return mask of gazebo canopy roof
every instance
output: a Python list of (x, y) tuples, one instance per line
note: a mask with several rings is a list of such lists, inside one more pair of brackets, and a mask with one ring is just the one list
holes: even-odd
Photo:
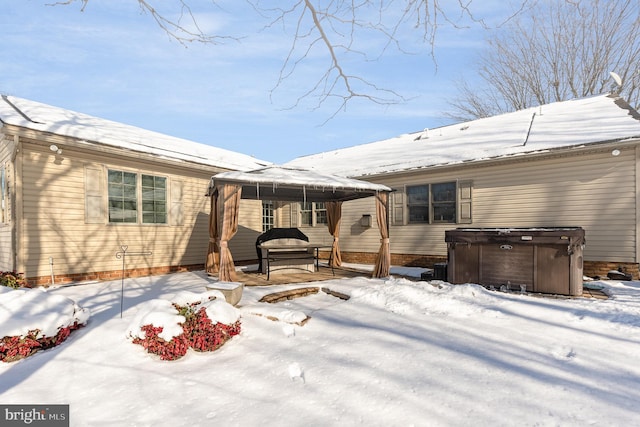
[(231, 184), (242, 185), (242, 199), (259, 199), (279, 201), (311, 201), (315, 202), (336, 201), (348, 201), (372, 196), (380, 192), (392, 192), (391, 188), (384, 185), (338, 176), (318, 173), (317, 171), (293, 167), (271, 166), (245, 172), (236, 171), (220, 173), (212, 177), (209, 189), (210, 195), (217, 185)]

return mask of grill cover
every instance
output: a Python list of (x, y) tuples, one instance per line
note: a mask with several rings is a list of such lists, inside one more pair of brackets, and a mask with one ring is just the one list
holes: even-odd
[(308, 242), (309, 238), (297, 228), (273, 228), (260, 235), (259, 235), (256, 241), (256, 250), (259, 264), (258, 271), (262, 271), (262, 252), (259, 246), (264, 242), (271, 240), (285, 238), (289, 238), (303, 240)]

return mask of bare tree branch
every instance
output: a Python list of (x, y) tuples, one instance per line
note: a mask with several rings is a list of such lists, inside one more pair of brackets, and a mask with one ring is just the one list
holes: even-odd
[[(551, 102), (615, 91), (620, 93), (635, 108), (640, 107), (640, 75), (638, 68), (640, 57), (640, 6), (636, 0), (577, 0), (560, 2), (548, 0), (540, 3), (540, 7), (531, 10), (529, 14), (521, 16), (489, 40), (489, 47), (479, 60), (479, 75), (485, 86), (471, 89), (469, 84), (459, 84), (459, 95), (450, 103), (454, 110), (450, 117), (469, 119), (525, 108)], [(622, 78), (622, 88), (614, 87), (609, 71), (617, 72)]]
[[(188, 0), (176, 0), (180, 11), (177, 19), (171, 19), (161, 13), (147, 0), (136, 0), (142, 12), (149, 14), (160, 28), (171, 38), (186, 46), (189, 43), (196, 42), (214, 44), (220, 44), (232, 40), (238, 40), (238, 38), (224, 35), (210, 35), (201, 29), (198, 22), (189, 5)], [(64, 5), (69, 5), (75, 3), (81, 3), (80, 11), (85, 11), (88, 5), (90, 0), (66, 0), (48, 4), (49, 6)], [(215, 0), (211, 0), (212, 4), (216, 5)], [(189, 28), (193, 26), (193, 30)]]
[[(327, 121), (334, 117), (341, 111), (346, 109), (348, 102), (359, 97), (378, 104), (386, 105), (396, 103), (404, 98), (393, 90), (382, 89), (363, 78), (346, 72), (338, 55), (338, 50), (365, 56), (365, 53), (356, 51), (353, 47), (354, 27), (360, 25), (354, 14), (347, 20), (326, 9), (318, 10), (310, 0), (305, 0), (296, 3), (295, 8), (283, 12), (276, 20), (283, 20), (286, 14), (293, 13), (296, 8), (300, 8), (295, 34), (288, 54), (281, 68), (279, 78), (272, 92), (278, 89), (283, 83), (308, 56), (313, 48), (321, 44), (328, 54), (330, 64), (319, 77), (314, 85), (297, 98), (296, 102), (290, 108), (297, 106), (304, 98), (316, 98), (316, 103), (313, 109), (318, 109), (329, 100), (337, 101), (337, 107)], [(296, 57), (298, 43), (310, 39), (303, 51)], [(328, 26), (340, 41), (333, 41), (325, 30)], [(351, 27), (347, 37), (342, 31), (342, 27), (346, 24)], [(311, 20), (311, 26), (305, 27), (305, 20), (307, 13)]]
[[(260, 8), (260, 0), (248, 0), (261, 15), (271, 19), (266, 28), (281, 24), (285, 29), (290, 22), (295, 22), (291, 45), (279, 73), (278, 79), (272, 91), (272, 96), (285, 84), (286, 80), (314, 55), (326, 55), (328, 61), (325, 69), (319, 70), (315, 81), (295, 101), (290, 108), (298, 107), (304, 100), (314, 99), (313, 110), (327, 104), (335, 107), (332, 117), (344, 110), (351, 101), (360, 99), (382, 105), (402, 103), (408, 99), (396, 91), (371, 80), (362, 71), (352, 72), (354, 60), (361, 65), (378, 61), (390, 49), (403, 54), (413, 54), (404, 45), (403, 39), (416, 32), (422, 36), (423, 44), (428, 50), (435, 65), (435, 50), (437, 30), (442, 24), (458, 29), (472, 24), (488, 27), (484, 20), (477, 18), (471, 10), (472, 0), (459, 0), (453, 10), (458, 13), (451, 15), (451, 3), (438, 0), (414, 0), (410, 1), (384, 0), (362, 0), (358, 2), (343, 0), (324, 2), (308, 0), (298, 0), (287, 8)], [(378, 50), (372, 50), (370, 46), (363, 48), (363, 40), (380, 41)], [(521, 0), (520, 9), (527, 7), (531, 0)], [(511, 20), (513, 16), (506, 17), (506, 21)]]
[[(474, 0), (354, 0), (294, 0), (275, 2), (264, 0), (244, 0), (266, 22), (264, 30), (281, 26), (283, 30), (293, 29), (292, 40), (271, 93), (272, 97), (295, 74), (318, 57), (326, 58), (326, 68), (316, 69), (307, 86), (295, 100), (291, 108), (297, 107), (304, 101), (312, 100), (312, 109), (326, 108), (333, 109), (329, 119), (347, 108), (350, 101), (361, 100), (383, 105), (405, 102), (407, 98), (385, 84), (373, 80), (367, 73), (367, 67), (392, 51), (404, 54), (418, 54), (426, 48), (436, 68), (435, 51), (438, 29), (444, 26), (461, 28), (473, 25), (489, 28), (484, 19), (473, 12)], [(217, 34), (206, 34), (199, 25), (190, 5), (195, 0), (174, 0), (162, 3), (151, 0), (132, 0), (137, 2), (141, 10), (151, 16), (158, 26), (172, 38), (184, 45), (193, 42), (217, 44), (242, 38)], [(519, 6), (514, 13), (505, 19), (507, 23), (537, 0), (516, 0)], [(58, 0), (53, 5), (81, 4), (81, 10), (85, 10), (91, 0)], [(153, 4), (161, 4), (164, 9), (179, 9), (178, 19), (158, 10)], [(422, 46), (409, 45), (406, 40), (413, 40), (422, 38)], [(213, 6), (218, 7), (218, 0), (209, 0)]]

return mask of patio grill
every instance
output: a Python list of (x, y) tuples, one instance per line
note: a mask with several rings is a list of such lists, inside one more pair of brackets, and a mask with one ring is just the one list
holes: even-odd
[(309, 238), (302, 232), (297, 228), (273, 228), (269, 230), (258, 236), (256, 243), (256, 250), (258, 258), (259, 265), (258, 266), (258, 271), (262, 271), (262, 251), (259, 245), (269, 240), (289, 238), (303, 240), (308, 242)]

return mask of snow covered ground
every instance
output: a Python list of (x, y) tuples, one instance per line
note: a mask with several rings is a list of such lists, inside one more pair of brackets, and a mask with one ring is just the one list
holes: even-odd
[[(352, 296), (346, 301), (321, 293), (271, 305), (256, 302), (266, 293), (315, 284), (247, 288), (239, 305), (243, 331), (214, 353), (190, 353), (174, 362), (161, 361), (125, 337), (140, 304), (154, 298), (168, 298), (183, 290), (203, 293), (210, 280), (201, 271), (125, 280), (123, 314), (120, 318), (121, 281), (105, 282), (47, 290), (51, 294), (68, 297), (92, 313), (86, 327), (74, 332), (64, 344), (15, 363), (0, 363), (0, 404), (70, 404), (71, 426), (309, 426), (313, 425), (412, 426), (533, 426), (638, 425), (640, 399), (640, 282), (597, 281), (612, 298), (606, 300), (545, 298), (488, 290), (476, 285), (452, 285), (435, 281), (430, 283), (400, 279), (337, 279), (319, 285)], [(286, 322), (302, 312), (311, 318), (302, 326)], [(391, 269), (394, 275), (411, 273), (406, 270)], [(265, 315), (280, 317), (280, 321), (269, 320)]]

